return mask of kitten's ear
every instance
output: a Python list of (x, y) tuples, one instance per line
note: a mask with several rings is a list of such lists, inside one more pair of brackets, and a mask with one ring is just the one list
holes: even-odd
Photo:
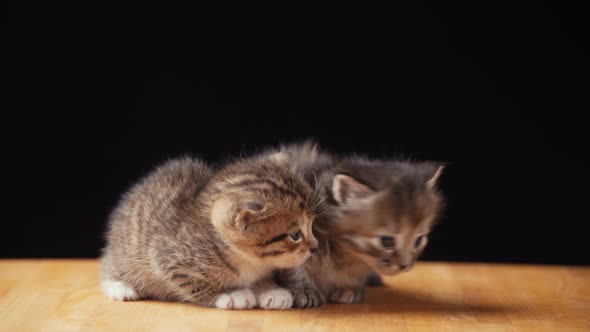
[(427, 187), (431, 189), (437, 188), (436, 187), (437, 185), (440, 177), (445, 167), (445, 165), (438, 165), (438, 166), (434, 174), (426, 183)]
[(307, 139), (300, 145), (295, 148), (298, 150), (299, 157), (297, 158), (302, 159), (302, 158), (306, 161), (310, 163), (316, 162), (318, 160), (319, 154), (318, 144), (312, 140), (311, 139)]
[(235, 213), (236, 208), (235, 207), (234, 201), (231, 197), (223, 196), (216, 200), (211, 207), (211, 222), (217, 227), (224, 227), (228, 225)]
[(213, 203), (211, 211), (211, 220), (213, 224), (217, 227), (225, 227), (229, 224), (236, 212), (237, 208), (235, 202), (235, 200), (228, 196), (222, 196)]
[(370, 196), (375, 193), (374, 191), (365, 185), (359, 182), (354, 178), (347, 175), (339, 174), (334, 176), (333, 181), (332, 190), (334, 198), (341, 206), (350, 206), (351, 203), (356, 202), (362, 199)]
[(241, 203), (236, 202), (235, 198), (224, 196), (214, 202), (211, 212), (212, 223), (218, 227), (225, 227), (229, 226), (233, 227), (237, 227), (243, 230), (252, 222), (256, 220), (258, 215), (266, 210), (267, 207), (258, 202), (252, 201)]
[(292, 155), (288, 152), (283, 151), (281, 152), (274, 153), (268, 156), (268, 159), (278, 164), (279, 165), (289, 165), (293, 159)]
[(267, 206), (255, 201), (248, 201), (242, 204), (241, 204), (238, 212), (235, 217), (234, 222), (239, 229), (244, 230), (250, 225), (254, 222), (256, 222), (262, 212), (266, 211)]
[(319, 153), (318, 145), (316, 142), (310, 141), (307, 143), (311, 146), (309, 151), (310, 159), (314, 161), (315, 161), (318, 159)]

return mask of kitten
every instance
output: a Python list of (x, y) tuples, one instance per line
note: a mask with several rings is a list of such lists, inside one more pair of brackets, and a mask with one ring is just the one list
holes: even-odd
[(314, 255), (302, 268), (280, 272), (278, 280), (294, 292), (294, 307), (314, 307), (326, 302), (345, 303), (356, 303), (364, 300), (367, 277), (371, 283), (379, 283), (373, 271), (387, 276), (410, 270), (428, 242), (428, 234), (441, 213), (444, 199), (436, 189), (443, 167), (433, 162), (386, 161), (357, 158), (342, 159), (325, 153), (319, 153), (315, 145), (310, 141), (298, 145), (282, 146), (280, 150), (289, 152), (296, 157), (292, 167), (305, 173), (306, 178), (325, 199), (319, 207), (313, 231), (319, 242), (318, 255)]
[(283, 152), (262, 159), (256, 158), (246, 159), (233, 163), (215, 172), (199, 160), (188, 158), (170, 161), (159, 167), (127, 192), (111, 215), (107, 235), (107, 244), (103, 251), (101, 288), (113, 300), (155, 299), (160, 300), (189, 302), (204, 306), (228, 309), (248, 309), (258, 306), (265, 309), (286, 309), (292, 306), (292, 295), (285, 289), (278, 287), (272, 280), (272, 271), (277, 268), (291, 268), (301, 264), (317, 249), (317, 242), (311, 230), (313, 216), (313, 195), (309, 185), (286, 167), (290, 160)]

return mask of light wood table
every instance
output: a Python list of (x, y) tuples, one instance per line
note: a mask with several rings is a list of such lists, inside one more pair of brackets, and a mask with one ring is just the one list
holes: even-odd
[(106, 298), (98, 288), (99, 267), (96, 260), (0, 260), (0, 331), (271, 331), (480, 331), (590, 331), (590, 267), (436, 263), (420, 263), (410, 272), (386, 280), (386, 287), (369, 290), (367, 303), (355, 305), (329, 305), (314, 309), (279, 311), (228, 311), (198, 307), (190, 304), (148, 301), (132, 302), (114, 302)]

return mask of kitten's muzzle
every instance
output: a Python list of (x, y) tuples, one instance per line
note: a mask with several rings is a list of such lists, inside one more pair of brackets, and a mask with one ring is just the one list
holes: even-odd
[(388, 258), (380, 260), (381, 265), (379, 269), (380, 273), (387, 275), (394, 275), (398, 273), (405, 272), (409, 271), (413, 266), (413, 264), (400, 264), (396, 262), (392, 259), (391, 258)]
[(411, 267), (411, 265), (404, 265), (400, 264), (398, 265), (400, 269), (402, 272), (405, 271), (409, 270)]
[(378, 268), (378, 272), (381, 274), (391, 276), (401, 272), (399, 265), (395, 264), (392, 260), (388, 259), (382, 259)]

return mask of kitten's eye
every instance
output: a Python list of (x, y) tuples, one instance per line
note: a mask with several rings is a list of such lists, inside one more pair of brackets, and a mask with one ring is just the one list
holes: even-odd
[(297, 232), (290, 234), (291, 239), (296, 242), (297, 242), (303, 238), (303, 234), (301, 230), (298, 230)]
[(384, 248), (392, 248), (395, 246), (395, 242), (393, 237), (391, 236), (381, 236), (380, 239), (381, 243)]
[(418, 248), (422, 246), (425, 243), (426, 239), (426, 235), (420, 235), (415, 241), (414, 248)]

